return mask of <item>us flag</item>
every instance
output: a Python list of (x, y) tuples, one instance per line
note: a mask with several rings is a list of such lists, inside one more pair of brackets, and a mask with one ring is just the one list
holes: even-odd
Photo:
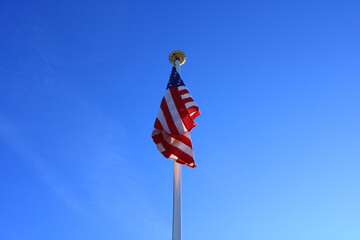
[(200, 114), (200, 110), (194, 101), (185, 85), (175, 67), (173, 67), (169, 82), (164, 96), (161, 102), (160, 108), (155, 122), (152, 134), (153, 141), (155, 142), (159, 151), (167, 158), (174, 160), (180, 164), (184, 164), (192, 168), (196, 168), (190, 134), (190, 130), (196, 126), (194, 119)]

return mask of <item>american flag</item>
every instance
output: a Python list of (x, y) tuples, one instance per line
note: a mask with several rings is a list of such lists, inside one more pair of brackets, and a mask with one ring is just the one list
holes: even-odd
[(190, 130), (196, 126), (194, 119), (200, 114), (200, 110), (194, 101), (185, 85), (175, 67), (173, 67), (169, 82), (164, 96), (162, 100), (158, 114), (156, 118), (152, 135), (153, 140), (156, 144), (159, 151), (167, 158), (174, 160), (179, 163), (184, 164), (192, 168), (196, 168), (194, 160), (194, 156), (190, 134)]

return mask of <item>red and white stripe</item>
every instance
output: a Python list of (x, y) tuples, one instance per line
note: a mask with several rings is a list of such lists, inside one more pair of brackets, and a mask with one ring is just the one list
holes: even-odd
[(153, 132), (152, 133), (152, 137), (157, 146), (158, 150), (166, 157), (174, 160), (179, 163), (184, 164), (190, 167), (195, 168), (194, 156), (192, 146), (190, 135), (190, 130), (196, 126), (194, 120), (200, 113), (199, 109), (185, 86), (181, 86), (177, 87), (172, 87), (167, 89), (163, 98), (161, 104), (155, 123)]

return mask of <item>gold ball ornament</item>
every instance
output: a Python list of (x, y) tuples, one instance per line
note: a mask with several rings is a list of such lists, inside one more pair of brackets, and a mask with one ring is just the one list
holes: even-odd
[(186, 60), (186, 56), (184, 52), (180, 50), (175, 50), (170, 53), (169, 58), (170, 64), (171, 62), (174, 66), (175, 65), (175, 61), (178, 60), (179, 60), (180, 65), (184, 64)]

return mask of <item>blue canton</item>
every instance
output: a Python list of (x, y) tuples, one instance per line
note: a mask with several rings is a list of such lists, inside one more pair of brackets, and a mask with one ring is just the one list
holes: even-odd
[(167, 89), (173, 87), (185, 86), (185, 85), (181, 78), (179, 73), (177, 72), (175, 66), (174, 68), (173, 66), (172, 71), (169, 82), (168, 81)]

